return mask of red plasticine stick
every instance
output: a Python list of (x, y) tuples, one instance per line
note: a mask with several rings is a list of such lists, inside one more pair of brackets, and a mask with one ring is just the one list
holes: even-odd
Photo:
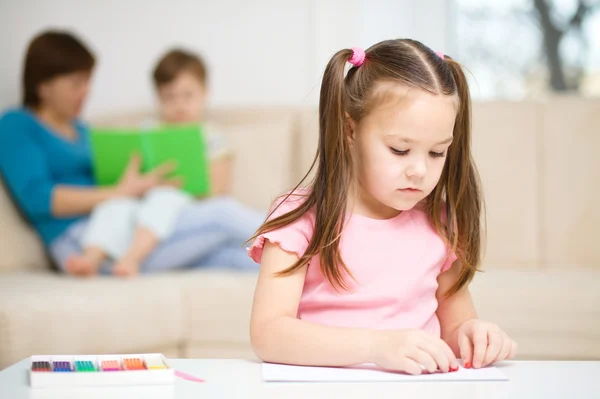
[(206, 381), (204, 380), (199, 378), (182, 372), (177, 370), (174, 370), (174, 374), (178, 377), (186, 380), (196, 382), (203, 383)]

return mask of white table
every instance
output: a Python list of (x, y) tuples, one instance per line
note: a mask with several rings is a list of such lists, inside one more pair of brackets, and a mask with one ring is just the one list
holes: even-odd
[(507, 362), (498, 365), (511, 381), (497, 382), (373, 383), (266, 383), (262, 382), (261, 363), (243, 360), (215, 359), (180, 359), (170, 360), (171, 367), (204, 379), (207, 383), (197, 383), (179, 379), (174, 386), (85, 388), (73, 389), (31, 389), (28, 385), (27, 371), (30, 359), (26, 359), (0, 372), (0, 398), (12, 399), (47, 398), (83, 398), (87, 399), (100, 398), (152, 399), (176, 398), (328, 398), (337, 397), (350, 398), (389, 397), (453, 399), (483, 398), (487, 399), (502, 398), (518, 399), (523, 398), (571, 398), (575, 399), (600, 398), (600, 362), (543, 362), (523, 361)]

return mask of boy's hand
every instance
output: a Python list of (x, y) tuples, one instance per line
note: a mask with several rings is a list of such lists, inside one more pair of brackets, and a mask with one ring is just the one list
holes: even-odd
[(174, 163), (170, 162), (165, 163), (157, 167), (153, 170), (145, 174), (140, 173), (141, 161), (141, 157), (135, 153), (131, 158), (129, 163), (122, 176), (117, 186), (117, 192), (122, 195), (133, 196), (138, 197), (143, 195), (149, 190), (155, 187), (165, 185), (172, 185), (177, 183), (173, 183), (166, 179), (167, 175), (174, 171), (176, 167)]
[(517, 344), (504, 332), (495, 324), (476, 319), (466, 320), (459, 328), (458, 333), (458, 342), (463, 363), (465, 368), (477, 368), (484, 367), (493, 363), (514, 357), (517, 351)]
[(183, 177), (179, 176), (175, 176), (177, 177), (170, 178), (163, 181), (165, 182), (161, 185), (163, 185), (176, 188), (181, 188), (183, 187), (185, 182)]

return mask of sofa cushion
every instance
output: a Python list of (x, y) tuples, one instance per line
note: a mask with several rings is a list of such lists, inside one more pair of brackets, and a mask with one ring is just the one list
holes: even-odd
[[(296, 153), (297, 161), (293, 170), (294, 182), (296, 185), (307, 173), (314, 160), (318, 146), (319, 134), (318, 109), (314, 108), (305, 108), (299, 114), (299, 119), (297, 125), (296, 139), (297, 145), (297, 149)], [(310, 182), (311, 178), (317, 173), (315, 167), (304, 183)]]
[(250, 205), (266, 211), (276, 197), (293, 187), (292, 175), (294, 146), (293, 142), (294, 124), (295, 118), (293, 112), (281, 111), (251, 113), (230, 111), (224, 115), (215, 118), (213, 123), (216, 129), (223, 133), (226, 137), (233, 154), (233, 165), (231, 186), (233, 196)]
[(48, 269), (49, 265), (48, 258), (46, 257), (42, 243), (35, 231), (25, 221), (15, 207), (13, 202), (0, 177), (0, 272), (4, 272), (13, 270), (36, 269)]
[(183, 282), (182, 289), (185, 305), (185, 334), (188, 340), (188, 344), (201, 343), (212, 343), (217, 346), (223, 343), (246, 347), (249, 345), (249, 332), (250, 318), (255, 286), (257, 281), (258, 273), (234, 273), (211, 271), (197, 271), (192, 277)]
[[(471, 290), (478, 313), (481, 318), (496, 323), (519, 343), (519, 359), (600, 359), (600, 293), (597, 289), (597, 282), (600, 278), (600, 272), (591, 270), (581, 270), (565, 268), (561, 270), (542, 270), (511, 268), (507, 265), (487, 265), (484, 273), (478, 273), (471, 285)], [(194, 354), (219, 352), (223, 348), (231, 348), (234, 353), (249, 353), (249, 323), (256, 276), (248, 274), (234, 275), (210, 271), (198, 273), (184, 282), (183, 289), (186, 306), (185, 326), (186, 346), (194, 348)]]
[(541, 257), (539, 241), (540, 237), (539, 198), (538, 182), (543, 171), (539, 167), (539, 147), (540, 118), (539, 105), (535, 102), (490, 101), (492, 102), (475, 102), (472, 109), (473, 119), (472, 127), (473, 155), (480, 174), (484, 199), (486, 204), (487, 231), (486, 250), (486, 258), (498, 266), (509, 265), (514, 268), (519, 267), (525, 268), (539, 266)]
[(567, 96), (556, 97), (544, 104), (542, 117), (543, 125), (541, 140), (542, 146), (540, 151), (544, 170), (543, 178), (540, 184), (541, 191), (540, 214), (540, 228), (543, 232), (542, 251), (545, 266), (559, 268), (566, 263), (600, 270), (600, 248), (597, 231), (600, 224), (600, 157), (596, 154), (600, 144), (600, 99)]
[(600, 279), (600, 271), (582, 269), (566, 266), (555, 270), (511, 269), (506, 265), (486, 265), (485, 271), (476, 275), (471, 285), (471, 290), (478, 314), (483, 319), (496, 323), (515, 339), (519, 345), (519, 357), (523, 359), (600, 359), (600, 291), (597, 286)]
[(184, 310), (182, 306), (181, 284), (190, 277), (188, 272), (150, 275), (132, 279), (119, 279), (107, 276), (87, 279), (78, 279), (50, 272), (25, 271), (4, 273), (0, 279), (0, 369), (25, 357), (35, 354), (134, 353), (150, 348), (171, 346), (182, 343)]

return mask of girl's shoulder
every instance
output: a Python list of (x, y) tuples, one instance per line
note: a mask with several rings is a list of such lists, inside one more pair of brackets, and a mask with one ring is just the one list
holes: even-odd
[[(287, 192), (277, 197), (272, 203), (268, 213), (267, 220), (271, 220), (287, 214), (297, 209), (308, 199), (310, 192), (307, 188), (299, 188)], [(286, 226), (281, 227), (282, 230), (286, 228), (300, 230), (307, 235), (311, 235), (314, 229), (315, 213), (314, 208), (310, 209), (293, 222)]]
[[(314, 229), (314, 211), (308, 211), (295, 220), (284, 224), (269, 231), (263, 233), (256, 237), (252, 244), (248, 249), (248, 253), (256, 262), (260, 263), (264, 246), (266, 241), (276, 244), (282, 249), (287, 252), (293, 253), (300, 257), (304, 254), (312, 237)], [(267, 220), (273, 220), (279, 217), (287, 214), (298, 208), (308, 197), (309, 192), (305, 189), (298, 189), (288, 192), (276, 198), (273, 202), (269, 210)]]
[(276, 213), (280, 215), (291, 211), (303, 204), (310, 194), (310, 190), (306, 188), (297, 188), (297, 189), (288, 191), (281, 195), (276, 198), (273, 202), (271, 206), (270, 212)]

